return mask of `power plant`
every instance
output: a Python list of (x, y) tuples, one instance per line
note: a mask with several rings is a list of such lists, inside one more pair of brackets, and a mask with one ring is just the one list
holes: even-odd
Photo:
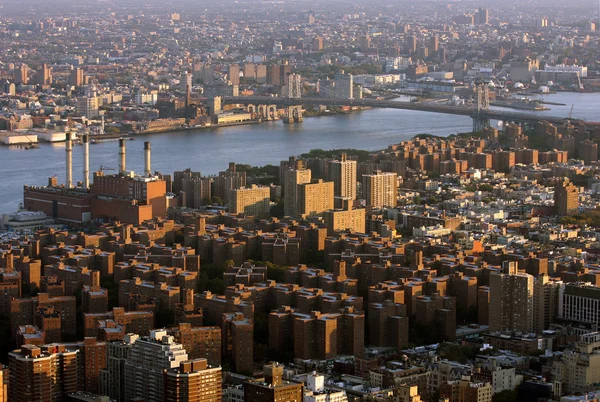
[(90, 180), (90, 139), (88, 134), (84, 134), (80, 137), (83, 148), (83, 179), (78, 186), (73, 186), (73, 135), (67, 132), (65, 149), (66, 157), (66, 181), (64, 186), (60, 186), (54, 179), (48, 187), (24, 186), (24, 208), (33, 211), (41, 211), (56, 219), (72, 223), (83, 223), (91, 220), (102, 219), (133, 223), (138, 223), (157, 217), (165, 217), (167, 207), (166, 182), (151, 172), (151, 149), (150, 142), (144, 142), (144, 173), (136, 174), (126, 168), (126, 148), (124, 139), (119, 139), (118, 144), (119, 167), (118, 174), (106, 175), (102, 166), (94, 174), (93, 184)]

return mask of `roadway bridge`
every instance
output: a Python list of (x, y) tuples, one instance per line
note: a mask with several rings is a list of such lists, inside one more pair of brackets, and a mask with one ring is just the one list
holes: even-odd
[(574, 122), (578, 119), (571, 119), (543, 114), (524, 112), (518, 112), (488, 109), (482, 109), (478, 110), (467, 106), (458, 106), (424, 102), (406, 102), (387, 100), (363, 99), (322, 98), (312, 97), (292, 98), (282, 97), (251, 96), (247, 97), (223, 97), (222, 104), (267, 105), (275, 105), (290, 108), (308, 105), (348, 106), (378, 108), (389, 108), (468, 116), (474, 119), (485, 120), (500, 120), (508, 122), (527, 123), (538, 123), (542, 121), (546, 121), (553, 124), (560, 125), (568, 121)]

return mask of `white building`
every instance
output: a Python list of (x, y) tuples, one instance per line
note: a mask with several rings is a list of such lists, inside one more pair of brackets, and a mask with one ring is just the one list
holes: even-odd
[(83, 116), (89, 118), (93, 118), (99, 116), (99, 106), (98, 97), (94, 96), (86, 96), (77, 98), (76, 109), (76, 115)]
[(304, 391), (304, 402), (347, 402), (348, 400), (345, 391), (341, 391), (328, 389), (325, 388), (325, 379), (323, 375), (320, 375), (315, 372), (307, 374), (307, 384)]
[(127, 400), (131, 400), (135, 398), (141, 398), (149, 402), (159, 402), (163, 400), (164, 396), (164, 383), (163, 370), (179, 367), (181, 362), (188, 360), (188, 356), (185, 350), (181, 344), (175, 343), (173, 336), (168, 336), (166, 330), (151, 330), (149, 338), (139, 339), (133, 345), (129, 358), (125, 364), (125, 383), (128, 385), (125, 391), (125, 396)]
[[(135, 95), (135, 103), (138, 104), (147, 104), (154, 105), (156, 104), (158, 99), (158, 95), (155, 93), (139, 93)], [(191, 79), (191, 74), (190, 77)]]
[(586, 67), (578, 65), (571, 65), (559, 64), (554, 66), (550, 65), (546, 65), (544, 68), (544, 71), (549, 72), (573, 73), (578, 73), (581, 78), (587, 77), (588, 68)]

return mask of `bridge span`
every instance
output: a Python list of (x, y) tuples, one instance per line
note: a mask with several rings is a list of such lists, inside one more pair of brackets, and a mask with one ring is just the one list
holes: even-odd
[(468, 116), (475, 119), (500, 120), (509, 122), (538, 123), (544, 121), (559, 125), (569, 121), (575, 122), (579, 120), (541, 114), (488, 109), (484, 110), (479, 110), (465, 106), (459, 106), (422, 102), (405, 102), (388, 100), (362, 99), (322, 98), (313, 97), (291, 98), (283, 97), (250, 96), (246, 97), (224, 97), (221, 101), (225, 104), (257, 105), (261, 104), (282, 106), (287, 108), (308, 105), (348, 106), (378, 108), (389, 108)]

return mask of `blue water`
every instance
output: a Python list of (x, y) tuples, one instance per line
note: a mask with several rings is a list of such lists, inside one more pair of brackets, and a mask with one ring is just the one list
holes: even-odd
[[(281, 121), (262, 124), (158, 134), (137, 137), (136, 141), (127, 141), (127, 166), (129, 170), (141, 171), (143, 167), (143, 141), (152, 141), (152, 169), (168, 174), (188, 167), (206, 174), (213, 174), (226, 169), (229, 161), (254, 165), (276, 164), (292, 155), (296, 155), (317, 148), (327, 149), (350, 148), (373, 150), (384, 149), (390, 144), (397, 143), (420, 133), (444, 135), (471, 131), (473, 121), (468, 117), (393, 109), (372, 109), (346, 115), (308, 118), (301, 124), (284, 125)], [(40, 148), (27, 150), (0, 146), (0, 213), (14, 212), (22, 200), (22, 185), (46, 185), (49, 176), (57, 175), (60, 183), (65, 182), (65, 159), (64, 144), (40, 144)], [(549, 106), (552, 110), (538, 113), (566, 117), (574, 103), (573, 117), (600, 122), (600, 94), (559, 93), (543, 96), (545, 100), (567, 104), (563, 106)], [(116, 141), (90, 146), (90, 168), (92, 172), (101, 166), (118, 169), (118, 146)], [(82, 180), (82, 148), (75, 145), (73, 155), (73, 181)]]

